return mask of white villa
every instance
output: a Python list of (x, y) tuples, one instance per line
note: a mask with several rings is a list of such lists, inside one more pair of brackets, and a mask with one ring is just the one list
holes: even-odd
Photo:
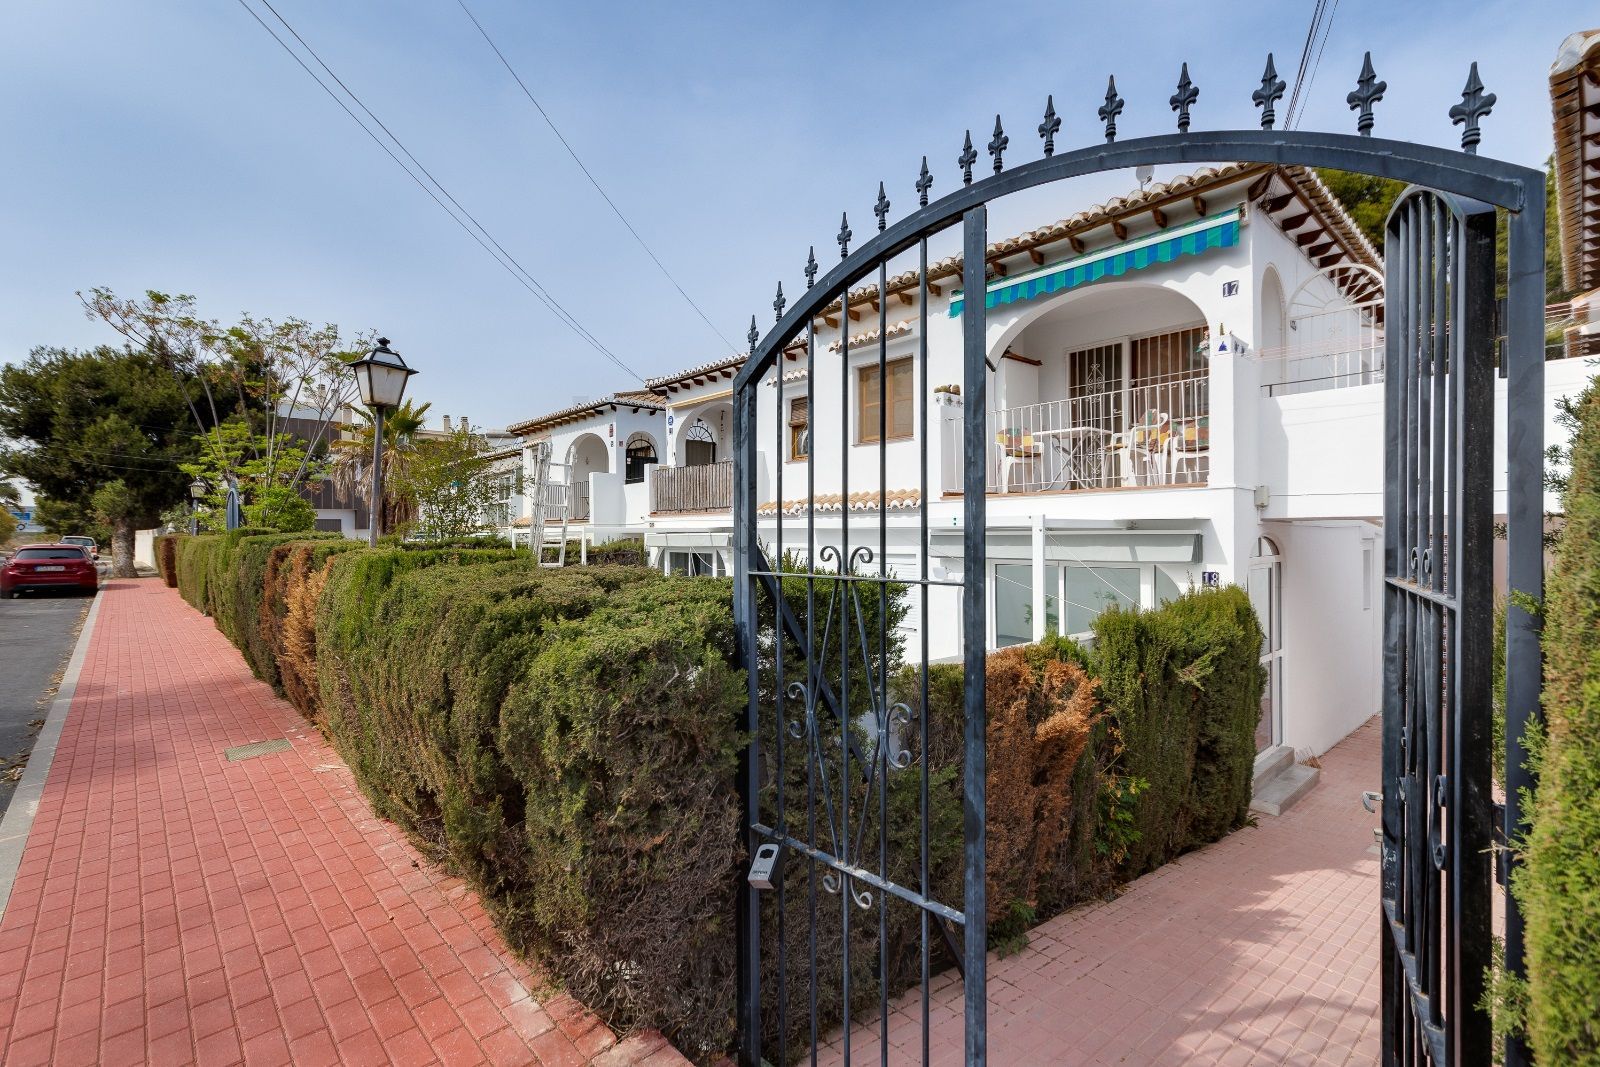
[[(1108, 604), (1154, 606), (1188, 588), (1235, 582), (1248, 590), (1267, 632), (1262, 658), (1271, 673), (1257, 742), (1320, 755), (1378, 710), (1381, 670), (1383, 335), (1381, 258), (1312, 171), (1239, 163), (1200, 170), (988, 246), (988, 585), (987, 645), (997, 647), (1040, 639), (1049, 629), (1082, 636)], [(891, 573), (919, 574), (920, 511), (925, 502), (930, 532), (929, 578), (959, 578), (962, 564), (961, 455), (961, 264), (959, 255), (929, 265), (926, 390), (913, 356), (921, 349), (920, 277), (915, 269), (854, 291), (815, 322), (815, 390), (807, 380), (803, 336), (760, 389), (759, 535), (766, 549), (805, 552), (808, 519), (820, 546), (840, 543), (852, 513), (876, 543), (879, 508), (888, 514), (886, 563)], [(652, 562), (671, 572), (721, 574), (732, 571), (731, 381), (745, 360), (739, 354), (510, 427), (523, 438), (523, 475), (535, 485), (539, 449), (549, 449), (551, 489), (591, 543), (622, 535), (643, 536)], [(930, 593), (929, 645), (934, 656), (958, 656), (961, 636), (955, 588)], [(1548, 366), (1549, 440), (1556, 398), (1577, 393), (1590, 371), (1579, 359)], [(886, 478), (879, 484), (879, 315), (886, 321)], [(921, 484), (919, 425), (927, 412), (928, 483)], [(530, 492), (515, 526), (533, 523)], [(849, 366), (840, 367), (842, 332), (849, 331)], [(1503, 457), (1495, 497), (1504, 511)], [(849, 491), (838, 479), (849, 452)]]

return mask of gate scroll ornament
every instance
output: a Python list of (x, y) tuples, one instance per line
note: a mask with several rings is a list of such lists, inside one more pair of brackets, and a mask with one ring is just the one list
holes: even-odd
[[(1395, 179), (1411, 185), (1388, 222), (1386, 323), (1383, 879), (1374, 917), (1383, 927), (1383, 1063), (1486, 1065), (1488, 1024), (1477, 1003), (1489, 950), (1489, 800), (1486, 544), (1494, 507), (1488, 433), (1495, 367), (1507, 379), (1508, 542), (1507, 733), (1505, 833), (1520, 834), (1524, 728), (1536, 713), (1541, 661), (1533, 620), (1520, 606), (1542, 596), (1544, 172), (1476, 155), (1494, 100), (1473, 68), (1449, 118), (1462, 128), (1459, 151), (1375, 137), (1375, 108), (1387, 91), (1367, 54), (1348, 103), (1357, 114), (1354, 134), (1276, 130), (1276, 105), (1287, 89), (1270, 56), (1253, 98), (1260, 129), (1191, 132), (1201, 93), (1185, 63), (1169, 103), (1179, 132), (1117, 140), (1127, 104), (1110, 77), (1103, 101), (1083, 108), (1101, 121), (1103, 141), (1065, 152), (1056, 145), (1066, 119), (1047, 97), (1040, 159), (1006, 168), (1010, 140), (998, 115), (987, 147), (994, 173), (974, 179), (978, 154), (969, 129), (955, 158), (962, 182), (936, 201), (926, 156), (914, 184), (918, 209), (891, 224), (889, 186), (878, 183), (875, 231), (854, 250), (847, 213), (836, 236), (841, 260), (824, 273), (810, 254), (803, 293), (790, 304), (778, 287), (774, 326), (763, 335), (751, 319), (750, 356), (733, 384), (735, 621), (749, 683), (740, 774), (746, 847), (772, 862), (739, 890), (739, 1063), (816, 1061), (826, 1047), (843, 1060), (931, 1059), (932, 986), (938, 967), (952, 963), (962, 987), (965, 1062), (987, 1062), (985, 839), (986, 300), (962, 303), (961, 560), (958, 576), (930, 571), (928, 513), (928, 238), (960, 227), (962, 293), (984, 294), (989, 201), (1065, 178), (1147, 165), (1247, 162), (1332, 168)], [(887, 568), (891, 502), (888, 492), (888, 262), (915, 254), (919, 325), (914, 358), (916, 564), (905, 574)], [(930, 852), (951, 842), (929, 842), (929, 744), (961, 743), (962, 814), (960, 892), (930, 882)], [(927, 687), (929, 599), (959, 599), (964, 675), (958, 738), (931, 722)], [(850, 285), (876, 280), (877, 338), (855, 339), (876, 355), (877, 433), (849, 433), (850, 411)], [(808, 424), (802, 486), (784, 493), (785, 413), (759, 404), (763, 382), (782, 383), (786, 355), (803, 363)], [(901, 1002), (921, 1034), (890, 1043), (891, 930), (914, 930), (914, 994)], [(1508, 295), (1498, 324), (1493, 303), (1494, 208), (1504, 209), (1509, 236)], [(890, 850), (889, 795), (915, 797), (914, 849)], [(815, 332), (820, 322), (840, 323), (840, 365), (819, 365)], [(1522, 917), (1507, 896), (1506, 952), (1512, 971), (1522, 970)], [(891, 587), (908, 589), (917, 624), (900, 630), (890, 619)], [(838, 480), (837, 509), (818, 497), (815, 472), (824, 461)], [(757, 470), (761, 434), (774, 450), (770, 486)], [(900, 660), (922, 668), (920, 685), (891, 675)], [(1527, 1064), (1527, 1049), (1511, 1041), (1506, 1064)], [(777, 504), (762, 528), (763, 493)]]

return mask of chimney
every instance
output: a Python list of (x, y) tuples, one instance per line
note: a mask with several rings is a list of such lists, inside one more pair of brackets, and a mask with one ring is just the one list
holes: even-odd
[(464, 433), (470, 430), (469, 420), (464, 416), (462, 416), (459, 421), (459, 427)]
[(451, 417), (447, 414), (443, 416), (443, 430), (447, 433), (451, 431)]

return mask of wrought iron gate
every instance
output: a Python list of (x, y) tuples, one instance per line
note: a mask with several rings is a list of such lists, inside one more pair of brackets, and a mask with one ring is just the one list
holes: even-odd
[(1491, 722), (1494, 321), (1493, 317), (1495, 214), (1488, 205), (1462, 205), (1434, 191), (1412, 190), (1394, 206), (1386, 234), (1385, 563), (1382, 856), (1383, 1040), (1393, 1063), (1488, 1064), (1491, 1044), (1487, 1018), (1477, 1007), (1490, 958)]
[[(933, 202), (927, 159), (914, 185), (918, 209), (892, 225), (886, 185), (878, 184), (875, 231), (855, 249), (847, 215), (835, 236), (841, 259), (821, 276), (813, 249), (801, 294), (790, 307), (779, 284), (772, 330), (749, 329), (750, 355), (734, 384), (735, 619), (749, 683), (740, 779), (750, 870), (738, 893), (739, 1063), (873, 1060), (932, 1058), (935, 976), (946, 969), (961, 983), (965, 1062), (986, 1063), (985, 748), (986, 300), (987, 202), (1070, 176), (1145, 165), (1239, 161), (1331, 167), (1412, 182), (1390, 223), (1387, 456), (1385, 518), (1388, 589), (1385, 655), (1384, 1062), (1479, 1063), (1484, 1021), (1474, 1004), (1488, 950), (1486, 693), (1493, 347), (1492, 296), (1493, 210), (1455, 196), (1508, 210), (1510, 273), (1501, 368), (1509, 379), (1508, 557), (1512, 589), (1541, 594), (1544, 173), (1476, 156), (1480, 120), (1494, 103), (1473, 71), (1450, 119), (1464, 127), (1460, 152), (1370, 136), (1384, 88), (1368, 61), (1348, 101), (1359, 114), (1354, 135), (1275, 130), (1275, 105), (1286, 88), (1269, 59), (1255, 103), (1262, 129), (1190, 133), (1198, 92), (1185, 65), (1171, 102), (1179, 132), (1117, 141), (1124, 104), (1113, 79), (1097, 109), (1104, 142), (1057, 154), (1063, 119), (1050, 99), (1038, 126), (1044, 157), (1006, 169), (1009, 140), (997, 115), (988, 149), (993, 175), (973, 180), (979, 155), (969, 131), (958, 157), (961, 186)], [(931, 567), (929, 300), (953, 297), (929, 282), (929, 239), (958, 226), (962, 240), (961, 385), (959, 564)], [(1514, 606), (1507, 633), (1508, 828), (1520, 827), (1521, 729), (1537, 708), (1540, 660), (1532, 619)], [(887, 359), (890, 264), (914, 272), (916, 340), (909, 364)], [(964, 671), (959, 699), (929, 693), (929, 627), (959, 621)], [(1521, 965), (1520, 918), (1508, 897), (1507, 957)], [(904, 590), (910, 617), (895, 617)]]

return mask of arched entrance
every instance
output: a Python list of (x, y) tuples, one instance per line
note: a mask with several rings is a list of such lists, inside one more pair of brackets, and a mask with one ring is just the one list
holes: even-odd
[(626, 484), (637, 484), (645, 481), (645, 469), (647, 465), (659, 463), (655, 441), (648, 433), (638, 431), (629, 436), (625, 446), (624, 459)]
[(591, 516), (591, 473), (610, 473), (610, 451), (605, 442), (597, 433), (583, 433), (572, 441), (568, 451), (568, 476), (571, 489), (571, 507), (570, 518), (576, 521), (585, 521)]
[(1283, 641), (1282, 554), (1272, 538), (1264, 535), (1259, 537), (1248, 569), (1247, 590), (1263, 634), (1261, 660), (1264, 676), (1260, 718), (1257, 724), (1255, 739), (1258, 753), (1281, 742), (1283, 735), (1284, 652)]
[[(1474, 72), (1450, 119), (1464, 127), (1461, 152), (1369, 136), (1384, 87), (1368, 69), (1350, 99), (1360, 113), (1356, 135), (1274, 130), (1274, 106), (1285, 90), (1270, 64), (1255, 97), (1262, 129), (1190, 133), (1194, 89), (1186, 72), (1172, 101), (1179, 132), (1118, 142), (1117, 122), (1125, 107), (1112, 82), (1101, 107), (1105, 142), (1057, 154), (1053, 99), (1040, 126), (1044, 157), (1006, 169), (1007, 138), (998, 124), (988, 147), (994, 176), (973, 180), (980, 153), (966, 140), (961, 185), (930, 204), (928, 164), (916, 184), (921, 209), (891, 225), (886, 191), (875, 206), (880, 226), (855, 249), (847, 215), (836, 237), (842, 260), (820, 277), (812, 256), (802, 296), (790, 308), (779, 289), (775, 325), (763, 338), (752, 318), (749, 358), (734, 383), (735, 617), (750, 684), (741, 775), (746, 846), (753, 862), (738, 913), (740, 1064), (759, 1064), (772, 1015), (783, 1030), (790, 945), (805, 942), (806, 913), (783, 905), (788, 890), (824, 909), (842, 925), (844, 1032), (849, 1030), (852, 923), (882, 930), (889, 899), (919, 916), (923, 989), (931, 982), (930, 956), (947, 951), (962, 972), (965, 1062), (982, 1065), (987, 1057), (986, 697), (985, 668), (987, 486), (990, 478), (989, 313), (1024, 283), (991, 280), (988, 201), (1063, 178), (1136, 166), (1224, 161), (1339, 168), (1411, 182), (1388, 222), (1385, 284), (1385, 665), (1382, 923), (1384, 1063), (1487, 1064), (1491, 1044), (1486, 1013), (1477, 1007), (1490, 952), (1489, 649), (1492, 609), (1485, 552), (1491, 537), (1491, 436), (1480, 431), (1494, 417), (1494, 205), (1508, 211), (1510, 288), (1504, 321), (1509, 402), (1509, 581), (1517, 596), (1541, 596), (1544, 173), (1476, 156), (1480, 121), (1493, 103)], [(757, 439), (781, 441), (783, 428), (762, 384), (784, 374), (785, 352), (800, 357), (813, 418), (833, 404), (850, 411), (850, 379), (819, 385), (815, 330), (836, 315), (848, 366), (852, 288), (876, 278), (876, 334), (863, 342), (886, 361), (890, 260), (913, 257), (920, 338), (912, 369), (918, 396), (928, 396), (929, 236), (960, 227), (960, 286), (948, 305), (961, 333), (959, 567), (929, 571), (927, 419), (920, 421), (919, 561), (892, 576), (918, 591), (923, 663), (932, 597), (949, 596), (962, 633), (963, 876), (959, 906), (929, 882), (928, 848), (898, 871), (887, 862), (888, 819), (869, 816), (896, 770), (928, 777), (927, 749), (901, 751), (904, 723), (929, 721), (928, 691), (903, 693), (888, 685), (886, 616), (880, 611), (869, 629), (859, 605), (886, 594), (889, 572), (888, 448), (879, 434), (874, 454), (851, 461), (852, 439), (841, 434), (838, 547), (804, 562), (805, 599), (794, 602), (760, 536)], [(1520, 737), (1538, 705), (1539, 652), (1532, 618), (1514, 606), (1507, 631), (1507, 825), (1522, 831), (1515, 793), (1526, 781)], [(836, 788), (821, 816), (816, 790), (785, 796), (791, 758)], [(1506, 950), (1514, 973), (1524, 953), (1515, 901), (1508, 898)], [(763, 909), (800, 922), (787, 936), (763, 936)], [(1104, 270), (1126, 269), (1159, 240), (1104, 261)], [(814, 522), (820, 499), (808, 474), (808, 513)], [(827, 645), (830, 621), (853, 640)], [(877, 1007), (887, 1048), (888, 993)], [(828, 977), (800, 964), (797, 971), (811, 985)], [(770, 663), (780, 683), (763, 689), (761, 673)], [(780, 464), (773, 499), (786, 502)], [(1507, 1064), (1526, 1062), (1512, 1046)]]

